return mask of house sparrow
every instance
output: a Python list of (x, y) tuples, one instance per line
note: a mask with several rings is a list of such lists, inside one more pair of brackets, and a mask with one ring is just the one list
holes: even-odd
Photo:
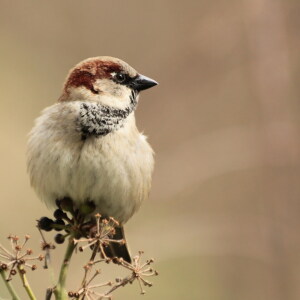
[[(29, 134), (27, 164), (31, 183), (37, 194), (49, 207), (54, 206), (57, 199), (71, 198), (76, 206), (86, 201), (93, 201), (97, 210), (102, 216), (113, 217), (121, 224), (116, 233), (116, 239), (124, 238), (123, 224), (138, 210), (142, 202), (147, 198), (149, 193), (154, 162), (153, 157), (153, 152), (144, 135), (139, 132), (136, 126), (134, 112), (137, 106), (140, 91), (153, 87), (157, 82), (140, 74), (125, 62), (116, 58), (104, 56), (87, 59), (79, 63), (70, 71), (65, 83), (62, 93), (57, 103), (45, 109), (37, 119), (35, 125)], [(130, 256), (127, 248), (118, 245), (113, 251), (116, 255), (130, 262)]]

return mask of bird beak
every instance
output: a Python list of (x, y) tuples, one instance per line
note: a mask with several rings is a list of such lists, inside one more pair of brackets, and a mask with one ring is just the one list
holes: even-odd
[(145, 90), (154, 86), (159, 85), (157, 84), (159, 83), (154, 80), (143, 75), (139, 74), (131, 81), (130, 86), (133, 89), (139, 91)]

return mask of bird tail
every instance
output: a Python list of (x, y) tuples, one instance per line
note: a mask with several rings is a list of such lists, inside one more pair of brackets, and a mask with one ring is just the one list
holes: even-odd
[(131, 257), (125, 237), (124, 229), (123, 226), (119, 226), (115, 227), (115, 233), (112, 239), (117, 240), (124, 240), (125, 242), (126, 243), (110, 242), (109, 246), (105, 248), (105, 254), (110, 258), (115, 258), (113, 257), (122, 258), (129, 263), (131, 263)]

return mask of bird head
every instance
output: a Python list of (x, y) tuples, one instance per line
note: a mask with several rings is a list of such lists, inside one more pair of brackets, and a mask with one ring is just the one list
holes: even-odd
[(71, 69), (65, 83), (63, 91), (59, 101), (86, 101), (95, 102), (107, 106), (122, 109), (128, 107), (132, 98), (137, 96), (140, 91), (150, 88), (158, 84), (157, 82), (147, 77), (140, 74), (133, 68), (125, 62), (117, 58), (103, 56), (101, 57), (90, 58), (81, 62)]

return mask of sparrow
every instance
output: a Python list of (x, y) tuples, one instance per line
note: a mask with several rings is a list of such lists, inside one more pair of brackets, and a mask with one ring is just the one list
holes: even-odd
[[(115, 218), (120, 224), (114, 238), (119, 239), (125, 239), (123, 226), (139, 208), (142, 202), (147, 198), (149, 194), (154, 163), (153, 151), (145, 136), (138, 131), (135, 120), (135, 112), (139, 99), (139, 93), (158, 84), (156, 81), (140, 74), (133, 68), (125, 62), (117, 58), (106, 56), (101, 56), (84, 60), (71, 69), (66, 79), (61, 95), (56, 103), (43, 110), (40, 116), (36, 119), (35, 124), (29, 135), (27, 151), (27, 167), (31, 184), (40, 199), (49, 207), (54, 207), (57, 200), (67, 198), (72, 199), (73, 203), (78, 206), (87, 201), (93, 201), (96, 207), (97, 212), (104, 216)], [(126, 243), (123, 245), (111, 243), (112, 253), (130, 262), (131, 258)]]

